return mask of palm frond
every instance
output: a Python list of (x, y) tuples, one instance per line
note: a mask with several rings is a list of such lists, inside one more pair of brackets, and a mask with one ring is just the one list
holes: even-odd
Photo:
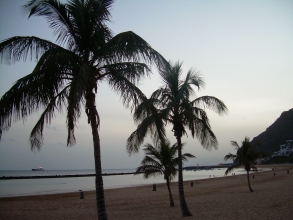
[(70, 90), (68, 96), (67, 117), (67, 128), (68, 132), (67, 145), (71, 146), (75, 144), (74, 130), (76, 122), (80, 117), (81, 113), (80, 111), (81, 107), (81, 103), (85, 102), (84, 98), (84, 94), (87, 88), (92, 88), (91, 85), (88, 85), (88, 82), (91, 82), (95, 84), (94, 76), (92, 72), (91, 71), (89, 66), (84, 64), (83, 66), (82, 64), (79, 70), (71, 81), (70, 86)]
[(197, 158), (195, 156), (189, 153), (186, 153), (182, 154), (182, 161), (188, 161), (189, 158)]
[(36, 148), (38, 151), (42, 148), (44, 138), (43, 137), (43, 132), (44, 124), (50, 124), (50, 123), (52, 119), (55, 115), (55, 108), (59, 111), (62, 109), (57, 107), (65, 104), (66, 100), (67, 93), (68, 87), (65, 87), (58, 95), (51, 99), (45, 110), (44, 110), (39, 119), (32, 130), (30, 135), (30, 139), (31, 151), (35, 151)]
[(171, 61), (169, 61), (169, 65), (166, 65), (159, 69), (159, 73), (161, 77), (161, 79), (164, 85), (165, 89), (168, 89), (171, 93), (176, 94), (177, 94), (179, 88), (181, 83), (180, 78), (182, 74), (182, 70), (181, 68), (183, 63), (179, 61), (173, 64), (173, 62)]
[(117, 35), (112, 38), (107, 43), (102, 49), (100, 50), (104, 52), (104, 56), (109, 58), (109, 61), (112, 63), (122, 62), (127, 60), (128, 61), (138, 62), (143, 61), (150, 64), (155, 64), (158, 68), (162, 68), (169, 64), (162, 55), (155, 50), (144, 40), (141, 37), (130, 31), (124, 32)]
[(240, 147), (236, 141), (231, 141), (231, 145), (235, 147), (235, 150), (238, 150)]
[(188, 81), (185, 82), (187, 83), (197, 87), (199, 91), (202, 88), (204, 88), (206, 83), (205, 82), (203, 78), (198, 71), (197, 71), (193, 68), (191, 68), (187, 73), (188, 77)]
[(205, 83), (203, 79), (199, 74), (200, 73), (196, 72), (192, 67), (187, 73), (184, 81), (181, 86), (180, 85), (179, 92), (180, 96), (184, 97), (189, 100), (190, 97), (195, 96), (195, 92), (192, 86), (196, 86), (198, 89), (199, 91), (203, 86), (204, 88)]
[[(50, 103), (54, 102), (55, 98), (59, 96), (60, 91), (65, 87), (64, 83), (71, 78), (71, 74), (70, 69), (72, 68), (72, 64), (76, 62), (75, 55), (71, 53), (71, 52), (60, 47), (54, 47), (54, 48), (47, 50), (41, 57), (32, 73), (18, 80), (7, 93), (5, 93), (1, 99), (1, 110), (0, 129), (6, 131), (8, 130), (12, 123), (22, 119), (24, 120), (27, 116), (39, 110), (40, 108), (51, 109)], [(54, 106), (60, 110), (64, 104), (65, 97), (63, 95), (62, 98), (58, 98)], [(39, 135), (31, 135), (31, 143), (37, 143), (30, 146), (40, 148), (39, 144), (42, 143), (33, 138)], [(36, 129), (31, 133), (33, 134), (41, 129)], [(36, 134), (40, 134), (38, 131)]]
[(218, 142), (217, 139), (210, 126), (207, 118), (200, 118), (193, 115), (189, 120), (188, 126), (192, 133), (192, 135), (195, 135), (203, 147), (208, 150), (211, 150), (212, 148), (217, 149)]
[(126, 148), (128, 153), (130, 154), (135, 153), (137, 153), (139, 150), (140, 145), (144, 142), (144, 139), (149, 132), (152, 133), (154, 132), (153, 122), (154, 124), (154, 122), (152, 117), (150, 117), (145, 119), (129, 137), (127, 140)]
[(224, 159), (225, 161), (230, 160), (234, 160), (238, 157), (237, 156), (230, 153), (228, 154), (224, 157)]
[(131, 82), (124, 76), (118, 72), (111, 71), (111, 75), (110, 73), (107, 78), (109, 84), (113, 90), (117, 92), (120, 96), (124, 105), (127, 107), (130, 107), (131, 111), (137, 106), (139, 102), (145, 100), (146, 98), (145, 96), (138, 87)]
[(229, 113), (228, 112), (228, 109), (224, 103), (224, 102), (215, 97), (211, 96), (201, 96), (192, 101), (191, 103), (193, 106), (206, 108), (215, 111), (215, 112), (220, 115)]
[(59, 46), (49, 41), (35, 37), (12, 37), (10, 38), (5, 40), (0, 43), (0, 59), (2, 63), (9, 64), (9, 65), (21, 60), (25, 61), (28, 59), (38, 61), (38, 60), (42, 54), (43, 54), (48, 50), (54, 48), (59, 48)]
[[(49, 27), (54, 29), (54, 34), (57, 35), (57, 42), (61, 43), (61, 44), (65, 42), (66, 41), (72, 41), (72, 35), (74, 32), (74, 26), (72, 20), (72, 18), (68, 12), (68, 5), (64, 4), (57, 0), (31, 0), (30, 2), (23, 6), (23, 9), (25, 13), (27, 13), (29, 18), (32, 16), (45, 16), (49, 24)], [(71, 33), (71, 35), (69, 34), (67, 33)]]
[[(138, 123), (142, 122), (145, 118), (150, 116), (152, 114), (152, 110), (157, 112), (159, 110), (155, 108), (155, 103), (159, 100), (151, 99), (145, 99), (140, 103), (138, 104), (134, 110), (133, 117), (134, 122), (138, 124)], [(155, 109), (152, 109), (153, 108)]]
[(233, 165), (227, 168), (226, 172), (225, 170), (225, 175), (229, 174), (231, 172), (235, 169), (241, 167), (237, 164), (236, 164), (234, 165)]
[[(106, 22), (110, 22), (110, 15), (109, 11), (114, 0), (108, 0), (102, 1), (92, 0), (84, 1), (76, 0), (72, 0), (68, 3), (67, 7), (70, 14), (70, 22), (73, 28), (70, 31), (71, 35), (74, 36), (74, 41), (77, 51), (83, 51), (87, 54), (91, 56), (91, 64), (100, 59), (95, 55), (101, 55), (100, 53), (96, 54), (99, 49), (104, 46), (106, 42), (112, 38), (112, 32), (107, 26)], [(93, 54), (89, 54), (91, 50)]]
[(140, 146), (143, 142), (147, 134), (150, 134), (154, 141), (156, 142), (164, 140), (165, 138), (164, 118), (162, 117), (161, 113), (155, 106), (160, 101), (155, 99), (148, 99), (144, 96), (141, 96), (141, 101), (136, 107), (134, 111), (133, 118), (136, 123), (140, 123), (137, 128), (130, 136), (127, 140), (127, 150), (129, 154), (138, 152)]
[[(104, 75), (108, 75), (107, 76), (111, 75), (114, 79), (116, 75), (121, 75), (131, 82), (132, 83), (136, 85), (143, 77), (151, 75), (150, 74), (150, 67), (143, 63), (128, 62), (124, 62), (122, 63), (118, 63), (107, 65), (103, 65), (99, 70), (103, 69), (105, 73)], [(97, 79), (101, 78), (98, 74)]]
[[(178, 150), (177, 144), (173, 144), (171, 147), (169, 140), (165, 139), (154, 146), (148, 143), (144, 145), (145, 156), (141, 162), (141, 166), (137, 168), (135, 175), (144, 172), (144, 177), (147, 178), (151, 176), (164, 175), (164, 179), (172, 180), (172, 178), (176, 176), (177, 172), (177, 168), (179, 161), (177, 156)], [(187, 153), (183, 155), (183, 160), (186, 161), (190, 158), (194, 158), (194, 155)]]
[(3, 95), (0, 101), (0, 129), (3, 131), (7, 131), (11, 125), (13, 123), (21, 119), (25, 119), (29, 115), (33, 113), (38, 110), (41, 106), (46, 105), (49, 101), (47, 94), (43, 93), (42, 89), (43, 87), (41, 80), (34, 72), (18, 80), (12, 87), (12, 88)]

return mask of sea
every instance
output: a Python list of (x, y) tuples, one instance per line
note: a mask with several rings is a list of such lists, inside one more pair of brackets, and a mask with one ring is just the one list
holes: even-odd
[[(53, 194), (74, 192), (95, 190), (95, 179), (94, 175), (89, 177), (81, 177), (59, 178), (31, 179), (22, 179), (0, 180), (0, 197), (8, 197), (21, 196), (36, 195)], [(135, 175), (131, 174), (125, 174), (128, 173), (135, 172), (135, 169), (105, 169), (102, 173), (123, 173), (126, 175), (119, 175), (103, 176), (104, 189), (131, 187), (143, 185), (149, 185), (153, 188), (153, 184), (165, 183), (163, 176), (151, 177), (147, 179), (144, 179), (142, 174)], [(19, 170), (0, 170), (0, 177), (17, 176), (36, 176), (59, 175), (91, 174), (95, 173), (93, 169), (87, 169), (83, 170), (47, 170), (41, 171)], [(211, 178), (225, 177), (224, 173), (226, 169), (220, 168), (221, 169), (201, 170), (183, 170), (183, 180), (187, 181)], [(246, 174), (245, 169), (236, 169), (232, 172), (236, 175)], [(177, 182), (176, 176), (173, 182)]]

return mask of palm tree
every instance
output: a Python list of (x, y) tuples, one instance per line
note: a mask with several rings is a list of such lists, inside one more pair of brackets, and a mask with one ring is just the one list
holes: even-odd
[(244, 166), (245, 169), (247, 173), (248, 186), (251, 193), (253, 191), (250, 184), (249, 173), (252, 170), (257, 171), (257, 169), (253, 164), (258, 158), (262, 158), (267, 156), (262, 152), (257, 152), (257, 147), (261, 145), (258, 143), (253, 144), (248, 137), (245, 137), (244, 141), (242, 141), (242, 143), (241, 148), (236, 141), (231, 141), (231, 145), (235, 147), (235, 150), (237, 150), (236, 155), (230, 153), (225, 156), (224, 159), (226, 161), (231, 159), (235, 162), (230, 167), (229, 166), (225, 172), (225, 176), (233, 170), (242, 166)]
[[(155, 147), (150, 144), (145, 145), (144, 151), (146, 155), (140, 164), (143, 166), (138, 167), (135, 175), (144, 172), (144, 178), (148, 178), (152, 176), (160, 175), (164, 175), (168, 189), (170, 201), (170, 206), (173, 207), (175, 206), (174, 203), (170, 187), (170, 183), (173, 178), (177, 175), (178, 157), (176, 157), (178, 149), (176, 144), (170, 147), (170, 142), (167, 140), (165, 140), (156, 145)], [(195, 158), (195, 156), (188, 153), (182, 155), (182, 161), (188, 161), (188, 158)]]
[[(178, 184), (181, 210), (183, 216), (191, 216), (185, 200), (183, 185), (182, 164), (182, 144), (181, 139), (183, 135), (187, 135), (186, 129), (190, 130), (192, 137), (196, 136), (204, 148), (211, 150), (212, 147), (217, 148), (217, 141), (216, 137), (212, 131), (210, 126), (208, 117), (205, 111), (205, 108), (211, 109), (220, 115), (227, 112), (227, 108), (223, 102), (215, 97), (209, 96), (196, 97), (193, 86), (201, 88), (205, 85), (203, 80), (194, 69), (190, 69), (187, 73), (185, 77), (183, 77), (182, 63), (178, 62), (174, 64), (170, 62), (170, 66), (166, 66), (160, 69), (160, 75), (163, 82), (163, 86), (154, 92), (149, 99), (145, 100), (136, 107), (134, 114), (134, 121), (139, 124), (137, 128), (127, 140), (127, 149), (129, 153), (134, 153), (138, 151), (140, 146), (148, 133), (156, 140), (164, 139), (165, 131), (164, 127), (168, 124), (174, 126), (172, 130), (177, 140), (178, 152)], [(196, 98), (190, 101), (191, 96)]]
[(57, 38), (56, 44), (34, 36), (30, 37), (15, 36), (0, 42), (0, 58), (2, 63), (11, 64), (21, 60), (34, 59), (38, 61), (33, 71), (16, 82), (9, 91), (4, 94), (0, 101), (0, 139), (3, 131), (8, 131), (13, 122), (23, 119), (40, 109), (44, 109), (38, 121), (32, 130), (30, 137), (31, 151), (40, 150), (43, 144), (43, 129), (45, 124), (49, 124), (54, 117), (56, 111), (61, 112), (65, 106), (67, 115), (66, 120), (68, 133), (67, 140), (67, 145), (72, 147), (76, 142), (74, 131), (77, 122), (81, 115), (83, 106), (92, 130), (96, 176), (96, 194), (98, 214), (99, 219), (107, 219), (104, 197), (101, 163), (100, 141), (98, 129), (100, 120), (95, 103), (95, 96), (99, 82), (105, 81), (109, 83), (110, 87), (120, 95), (125, 106), (133, 109), (144, 96), (136, 85), (141, 78), (150, 74), (150, 65), (155, 64), (160, 68), (167, 63), (164, 58), (140, 37), (131, 31), (122, 33), (114, 36), (106, 24), (110, 19), (110, 10), (113, 0), (70, 0), (67, 4), (57, 0), (32, 0), (22, 7), (28, 13), (28, 17), (35, 16), (45, 17)]

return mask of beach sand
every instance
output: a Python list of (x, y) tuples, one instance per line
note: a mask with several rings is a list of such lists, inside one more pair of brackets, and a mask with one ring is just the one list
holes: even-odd
[[(153, 185), (135, 187), (105, 190), (105, 196), (108, 220), (178, 219), (225, 219), (229, 220), (234, 219), (261, 219), (286, 220), (293, 219), (293, 165), (278, 165), (277, 169), (265, 172), (259, 172), (250, 175), (251, 179), (251, 186), (255, 192), (249, 192), (246, 175), (240, 175), (193, 181), (193, 188), (190, 181), (184, 183), (185, 196), (189, 209), (193, 216), (189, 217), (182, 217), (180, 208), (177, 183), (175, 182), (171, 184), (175, 207), (169, 207), (169, 200), (167, 188), (165, 184), (160, 184), (156, 185), (157, 191), (153, 191)], [(79, 199), (80, 194), (76, 192), (63, 194), (0, 198), (0, 219), (6, 220), (13, 219), (45, 220), (48, 219), (97, 219), (95, 191), (84, 192), (84, 199)]]

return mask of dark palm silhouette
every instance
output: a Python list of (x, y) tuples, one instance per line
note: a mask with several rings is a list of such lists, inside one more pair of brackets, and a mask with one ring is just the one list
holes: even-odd
[(225, 176), (233, 170), (240, 167), (244, 166), (245, 169), (247, 173), (247, 177), (248, 185), (250, 192), (254, 192), (253, 191), (250, 184), (249, 172), (252, 170), (257, 171), (257, 169), (253, 164), (257, 159), (262, 158), (267, 156), (262, 152), (258, 152), (256, 147), (260, 146), (259, 143), (254, 144), (250, 142), (249, 138), (245, 137), (244, 141), (242, 141), (242, 145), (240, 147), (236, 141), (231, 141), (231, 145), (235, 147), (235, 150), (237, 150), (236, 155), (230, 153), (225, 156), (224, 159), (226, 161), (232, 159), (234, 162), (234, 164), (227, 168), (226, 172), (225, 170)]
[[(144, 171), (144, 178), (148, 178), (152, 176), (160, 175), (164, 175), (168, 189), (170, 201), (170, 206), (173, 207), (175, 206), (174, 203), (170, 187), (170, 183), (172, 179), (176, 176), (177, 172), (178, 162), (179, 162), (178, 157), (176, 157), (178, 150), (177, 143), (170, 147), (170, 142), (166, 140), (166, 141), (161, 142), (154, 147), (150, 144), (145, 145), (144, 151), (146, 155), (140, 164), (143, 166), (138, 167), (136, 171), (137, 175)], [(182, 161), (188, 161), (188, 158), (195, 158), (193, 154), (186, 153), (182, 155)]]
[(43, 144), (43, 129), (45, 124), (49, 124), (54, 117), (56, 112), (60, 112), (65, 109), (67, 115), (66, 120), (68, 133), (67, 140), (67, 146), (75, 145), (74, 129), (84, 107), (92, 131), (96, 174), (96, 194), (98, 214), (99, 219), (107, 219), (104, 197), (101, 163), (100, 141), (98, 129), (100, 120), (95, 103), (95, 92), (97, 92), (98, 83), (104, 81), (108, 82), (111, 88), (120, 95), (124, 105), (133, 108), (145, 97), (135, 85), (141, 78), (150, 74), (150, 65), (155, 64), (160, 68), (167, 63), (162, 56), (140, 37), (131, 31), (122, 33), (114, 36), (106, 24), (109, 20), (111, 6), (114, 0), (72, 0), (67, 3), (56, 0), (32, 0), (23, 6), (29, 17), (34, 16), (45, 17), (57, 38), (56, 44), (34, 36), (30, 37), (15, 36), (0, 42), (0, 58), (2, 63), (11, 64), (21, 60), (34, 59), (38, 61), (33, 71), (16, 82), (9, 91), (4, 94), (0, 101), (0, 139), (3, 131), (7, 131), (14, 122), (27, 117), (40, 109), (44, 109), (32, 131), (30, 137), (31, 150), (40, 150)]
[[(212, 147), (217, 148), (217, 141), (216, 137), (212, 131), (210, 126), (208, 117), (205, 111), (205, 108), (211, 109), (220, 115), (227, 112), (227, 108), (221, 100), (211, 96), (207, 96), (197, 97), (195, 92), (193, 86), (200, 88), (204, 86), (204, 80), (191, 68), (183, 78), (182, 63), (178, 62), (174, 64), (170, 63), (170, 65), (160, 69), (160, 75), (163, 82), (163, 86), (154, 92), (149, 99), (145, 100), (136, 107), (134, 114), (134, 120), (138, 123), (138, 127), (127, 140), (127, 149), (129, 153), (133, 153), (138, 152), (140, 146), (143, 142), (145, 137), (149, 134), (156, 140), (163, 140), (165, 137), (165, 126), (170, 123), (173, 127), (172, 131), (177, 140), (178, 152), (178, 184), (181, 210), (183, 216), (191, 216), (185, 200), (183, 185), (182, 164), (182, 146), (181, 139), (183, 135), (187, 135), (186, 129), (190, 130), (192, 137), (196, 136), (204, 148), (211, 150)], [(189, 100), (193, 97), (196, 97), (194, 100)]]

